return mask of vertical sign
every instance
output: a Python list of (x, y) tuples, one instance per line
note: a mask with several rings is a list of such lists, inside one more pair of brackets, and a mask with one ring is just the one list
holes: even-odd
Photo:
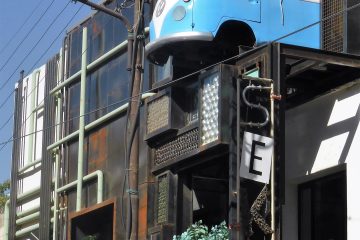
[(268, 183), (270, 176), (271, 164), (273, 149), (273, 139), (268, 137), (263, 136), (247, 132), (244, 133), (243, 141), (241, 161), (240, 172), (240, 177), (245, 178), (264, 183)]

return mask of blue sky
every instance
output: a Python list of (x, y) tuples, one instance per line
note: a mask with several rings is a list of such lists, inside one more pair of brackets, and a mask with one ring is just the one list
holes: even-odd
[[(78, 10), (82, 5), (81, 3), (76, 3), (66, 0), (12, 0), (10, 1), (2, 1), (0, 8), (0, 70), (0, 86), (7, 83), (0, 91), (0, 106), (3, 105), (0, 110), (0, 149), (4, 148), (0, 152), (0, 182), (10, 178), (12, 143), (8, 144), (3, 148), (3, 142), (7, 142), (12, 135), (13, 123), (12, 115), (14, 110), (14, 95), (9, 96), (14, 89), (15, 84), (19, 79), (19, 74), (21, 70), (25, 70), (25, 75), (32, 71), (32, 67), (36, 68), (44, 64), (50, 58), (60, 50), (65, 33), (64, 28), (70, 20), (75, 15), (74, 19), (70, 23), (68, 29), (76, 25), (86, 17), (90, 15), (92, 11), (89, 7), (84, 5), (76, 15), (75, 14)], [(45, 53), (45, 51), (51, 44), (55, 40), (49, 51)], [(43, 13), (45, 13), (43, 17), (39, 20)], [(55, 22), (51, 24), (55, 19), (59, 15)], [(40, 38), (46, 32), (42, 39)], [(63, 9), (63, 13), (59, 14)], [(40, 41), (37, 46), (35, 44)], [(11, 121), (7, 122), (11, 117)], [(34, 65), (39, 60), (35, 67)], [(56, 37), (60, 34), (60, 37)]]

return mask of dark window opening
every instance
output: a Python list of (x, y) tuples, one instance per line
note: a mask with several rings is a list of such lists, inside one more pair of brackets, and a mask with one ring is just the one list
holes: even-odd
[(180, 203), (180, 208), (178, 212), (178, 221), (181, 226), (178, 230), (178, 233), (185, 231), (187, 227), (193, 223), (201, 221), (210, 228), (215, 225), (218, 225), (224, 221), (228, 222), (229, 201), (228, 194), (228, 162), (226, 157), (221, 157), (200, 165), (198, 165), (181, 175), (180, 184), (180, 192), (181, 196)]
[(346, 239), (346, 221), (347, 217), (346, 206), (346, 172), (342, 172), (333, 175), (327, 176), (323, 178), (300, 185), (298, 190), (299, 210), (299, 240), (339, 240)]
[(90, 209), (86, 209), (69, 217), (71, 219), (70, 223), (71, 225), (70, 232), (70, 239), (100, 239), (114, 239), (114, 212), (115, 210), (114, 203), (111, 199), (111, 201), (106, 201)]

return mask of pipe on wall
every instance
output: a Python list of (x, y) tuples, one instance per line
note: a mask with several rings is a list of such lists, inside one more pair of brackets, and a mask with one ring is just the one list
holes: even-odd
[[(85, 182), (89, 181), (96, 177), (97, 177), (98, 184), (97, 193), (97, 203), (101, 203), (103, 200), (103, 181), (104, 183), (103, 173), (101, 170), (97, 170), (83, 177), (82, 181)], [(66, 192), (76, 187), (78, 181), (76, 180), (68, 184), (57, 189), (57, 193)]]
[(77, 182), (76, 205), (76, 211), (79, 211), (81, 208), (82, 199), (83, 167), (83, 162), (84, 158), (83, 154), (85, 131), (85, 115), (84, 117), (85, 112), (86, 90), (86, 81), (87, 69), (86, 71), (87, 63), (87, 27), (83, 27), (82, 44), (82, 52), (81, 69), (80, 92), (80, 102), (79, 133), (78, 154), (77, 177)]
[[(54, 200), (54, 207), (55, 209), (53, 215), (54, 220), (53, 231), (53, 240), (56, 240), (58, 232), (57, 224), (58, 220), (57, 214), (58, 200), (57, 191), (59, 183), (60, 165), (60, 160), (59, 151), (56, 151), (55, 156), (55, 176), (54, 193), (55, 191), (53, 202)], [(60, 131), (61, 131), (60, 127), (61, 119), (61, 105), (62, 103), (60, 94), (58, 94), (56, 98), (56, 104), (57, 102), (56, 109), (56, 117), (55, 115), (56, 121), (56, 134), (55, 138), (57, 141), (60, 137)]]
[[(106, 121), (111, 119), (126, 111), (128, 107), (128, 103), (127, 103), (125, 104), (124, 104), (118, 108), (103, 116), (85, 126), (85, 130), (86, 132), (98, 126)], [(78, 130), (74, 132), (56, 142), (55, 142), (47, 147), (47, 150), (51, 150), (73, 139), (78, 136), (79, 132), (79, 130)], [(142, 100), (143, 100), (156, 94), (154, 93), (146, 93), (142, 95)]]
[[(125, 40), (115, 47), (92, 62), (86, 67), (87, 71), (90, 71), (96, 68), (100, 65), (107, 61), (124, 50), (125, 50), (128, 45), (128, 41), (126, 40)], [(81, 70), (80, 70), (64, 81), (51, 90), (50, 92), (51, 96), (74, 81), (81, 75)], [(145, 28), (145, 33), (148, 34), (149, 32), (149, 27)]]

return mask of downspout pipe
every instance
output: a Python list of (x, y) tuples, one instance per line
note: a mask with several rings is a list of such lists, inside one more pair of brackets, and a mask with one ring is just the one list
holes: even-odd
[[(59, 180), (60, 164), (59, 147), (55, 153), (55, 172), (54, 197), (54, 211), (53, 216), (54, 220), (53, 229), (53, 240), (56, 240), (58, 232), (58, 225), (57, 227), (58, 219), (57, 211), (58, 205), (58, 196), (57, 191), (59, 184)], [(61, 110), (61, 103), (62, 105), (60, 94), (58, 94), (56, 100), (57, 105), (56, 108), (56, 123), (57, 125), (56, 130), (56, 134), (55, 139), (58, 140), (60, 139), (60, 130)]]
[[(97, 177), (98, 184), (97, 193), (97, 203), (101, 203), (103, 200), (103, 181), (104, 183), (103, 173), (101, 170), (97, 170), (97, 171), (91, 173), (83, 177), (83, 182), (86, 182), (93, 179), (93, 178)], [(74, 181), (57, 189), (57, 193), (66, 192), (77, 186), (77, 180)]]
[(85, 127), (85, 115), (84, 117), (85, 112), (86, 90), (86, 81), (87, 73), (86, 69), (87, 63), (87, 27), (83, 27), (82, 44), (82, 57), (81, 70), (80, 93), (80, 101), (79, 134), (78, 154), (77, 177), (77, 183), (76, 206), (76, 211), (81, 210), (82, 196), (83, 174), (83, 164), (84, 156), (83, 158), (84, 150), (83, 152), (84, 147)]

